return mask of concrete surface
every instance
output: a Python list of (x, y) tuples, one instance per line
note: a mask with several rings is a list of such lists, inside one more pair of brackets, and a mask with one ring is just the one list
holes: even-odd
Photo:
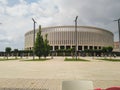
[(55, 57), (54, 59), (45, 61), (26, 61), (16, 60), (4, 61), (0, 61), (0, 88), (31, 88), (42, 89), (57, 90), (61, 90), (61, 84), (63, 80), (89, 80), (93, 81), (94, 85), (94, 87), (100, 87), (104, 88), (112, 86), (120, 86), (120, 62), (114, 62), (102, 61), (96, 60), (91, 57), (81, 57), (88, 60), (90, 60), (90, 62), (81, 62), (75, 61), (77, 62), (70, 61), (66, 61), (65, 63), (64, 58), (66, 57)]

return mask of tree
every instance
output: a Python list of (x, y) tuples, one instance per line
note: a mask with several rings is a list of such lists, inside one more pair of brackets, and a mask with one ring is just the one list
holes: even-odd
[(46, 59), (46, 55), (47, 57), (50, 52), (50, 48), (49, 41), (47, 39), (48, 34), (45, 35), (44, 46), (44, 50), (43, 54)]
[(107, 51), (107, 47), (103, 47), (102, 50), (103, 53), (106, 53)]
[(11, 51), (11, 48), (10, 47), (6, 47), (5, 50), (5, 51), (7, 55), (7, 60), (8, 58), (8, 57)]
[(107, 56), (108, 55), (112, 52), (113, 48), (113, 47), (110, 46), (108, 47), (104, 47), (103, 46), (102, 51), (104, 54), (105, 56), (105, 52)]
[(111, 53), (113, 49), (113, 47), (109, 46), (108, 48), (107, 46), (107, 51)]
[(75, 48), (76, 47), (71, 47), (73, 48), (70, 48), (71, 55), (74, 59)]
[(110, 52), (111, 53), (113, 49), (114, 48), (110, 46), (108, 47), (103, 47), (102, 50), (105, 54), (105, 52), (109, 53)]
[(113, 49), (114, 48), (110, 46), (108, 48), (107, 46), (107, 51), (109, 54), (111, 60), (111, 53)]
[(39, 58), (40, 60), (40, 58), (43, 54), (44, 48), (44, 43), (43, 38), (41, 34), (41, 26), (39, 26), (39, 33), (38, 31), (35, 44), (34, 51), (35, 49), (35, 53)]
[(17, 59), (18, 54), (19, 50), (18, 49), (14, 49), (15, 59)]

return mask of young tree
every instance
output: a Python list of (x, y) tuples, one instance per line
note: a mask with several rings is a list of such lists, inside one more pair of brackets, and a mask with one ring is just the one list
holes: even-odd
[(7, 55), (7, 60), (8, 58), (8, 57), (11, 51), (11, 48), (10, 47), (6, 47), (5, 50), (5, 51)]
[(111, 53), (113, 49), (114, 48), (110, 46), (108, 47), (103, 47), (102, 51), (104, 52)]
[(35, 44), (34, 51), (35, 49), (35, 53), (39, 58), (40, 60), (40, 58), (43, 54), (44, 48), (44, 43), (43, 38), (41, 34), (41, 26), (39, 26), (39, 33), (38, 31)]
[(17, 59), (18, 53), (19, 52), (18, 49), (14, 49), (15, 59)]
[(102, 51), (105, 57), (105, 53), (107, 52), (107, 47), (103, 47), (102, 50)]
[(76, 47), (72, 47), (71, 49), (70, 47), (70, 50), (72, 58), (74, 58), (75, 48)]
[(113, 48), (114, 47), (109, 46), (108, 48), (107, 46), (107, 50), (110, 54), (112, 52)]
[(47, 57), (50, 52), (50, 48), (49, 41), (47, 39), (47, 35), (48, 37), (47, 33), (45, 36), (44, 45), (44, 50), (43, 54), (46, 60), (46, 55)]
[(110, 47), (107, 47), (108, 54), (109, 54), (111, 60), (111, 54), (113, 50), (113, 47), (109, 46)]

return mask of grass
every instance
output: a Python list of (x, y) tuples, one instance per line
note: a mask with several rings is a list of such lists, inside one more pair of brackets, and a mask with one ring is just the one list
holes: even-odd
[(101, 60), (109, 61), (116, 62), (120, 62), (120, 59), (98, 59)]
[(74, 58), (65, 58), (64, 62), (65, 61), (88, 61), (90, 60), (80, 59), (78, 58), (77, 60)]
[(49, 60), (51, 59), (46, 59), (42, 58), (40, 59), (33, 59), (35, 60), (31, 59), (27, 60), (21, 60), (24, 61), (44, 61)]
[(21, 58), (16, 58), (18, 59), (14, 58), (7, 58), (9, 59), (5, 58), (0, 58), (0, 61), (4, 61), (13, 60), (19, 60)]

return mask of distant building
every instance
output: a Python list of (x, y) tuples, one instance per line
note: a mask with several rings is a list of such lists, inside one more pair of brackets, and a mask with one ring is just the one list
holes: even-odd
[[(112, 48), (114, 44), (113, 37), (114, 37), (113, 33), (104, 29), (95, 27), (85, 26), (78, 26), (77, 29), (77, 50), (94, 49), (101, 49), (103, 47), (112, 46)], [(50, 46), (51, 46), (51, 50), (64, 49), (68, 49), (74, 47), (75, 47), (75, 27), (73, 26), (53, 26), (55, 27), (50, 27), (42, 28), (42, 34), (44, 38), (45, 34), (48, 34), (48, 38)], [(33, 47), (33, 30), (28, 32), (25, 35), (25, 49), (27, 50), (31, 50)], [(37, 28), (36, 33), (37, 35), (38, 30)]]
[(112, 51), (119, 51), (119, 42), (114, 42), (114, 50)]

